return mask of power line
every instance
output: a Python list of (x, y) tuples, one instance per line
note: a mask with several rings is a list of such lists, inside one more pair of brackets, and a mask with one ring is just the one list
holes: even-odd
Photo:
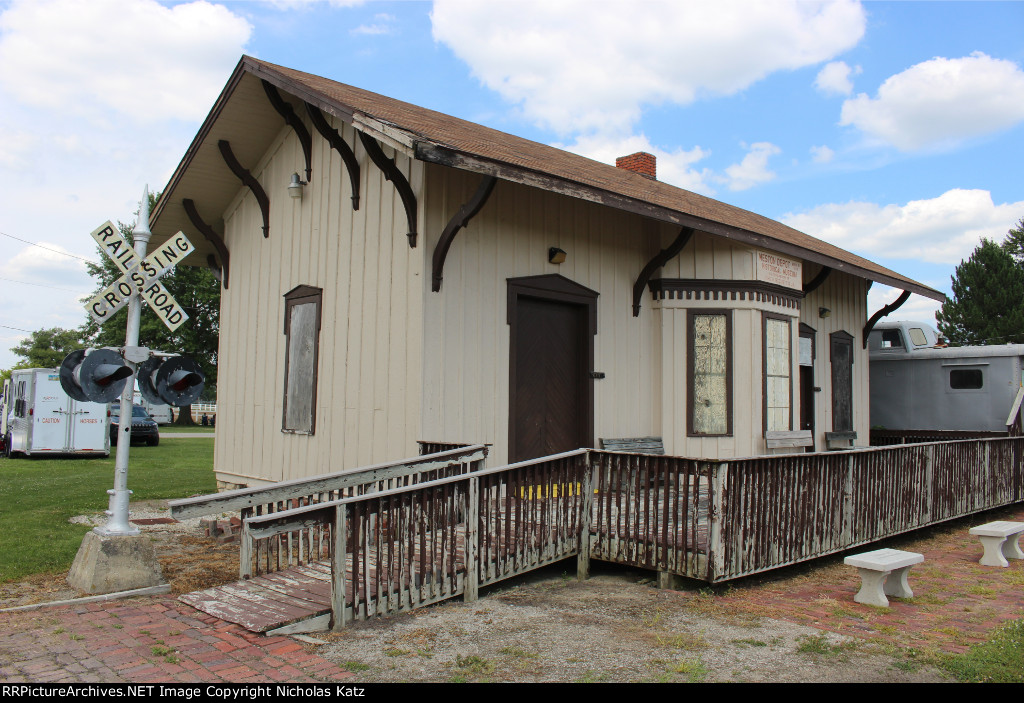
[(21, 281), (0, 277), (0, 280), (15, 283), (59, 290), (76, 293), (83, 296), (87, 295), (91, 295), (94, 293), (88, 292), (84, 292), (80, 290), (75, 290), (41, 284)]
[(2, 232), (0, 232), (0, 235), (2, 235), (29, 245), (38, 247), (51, 252), (60, 254), (78, 259), (94, 265), (99, 266), (100, 264), (93, 260), (89, 259), (73, 254), (55, 249), (36, 243)]
[(6, 325), (0, 325), (0, 327), (30, 334), (32, 334), (32, 332), (28, 330), (26, 330), (19, 328), (13, 327)]

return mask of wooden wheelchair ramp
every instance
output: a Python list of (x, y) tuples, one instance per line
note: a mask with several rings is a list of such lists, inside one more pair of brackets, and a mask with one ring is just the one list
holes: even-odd
[(254, 632), (272, 634), (283, 634), (323, 630), (329, 625), (331, 596), (330, 563), (318, 562), (309, 565), (299, 566), (180, 596), (179, 600), (201, 611)]

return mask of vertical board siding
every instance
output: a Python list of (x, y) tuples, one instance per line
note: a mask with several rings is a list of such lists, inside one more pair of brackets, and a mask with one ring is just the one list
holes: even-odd
[[(647, 226), (641, 217), (501, 180), (480, 212), (456, 235), (445, 261), (441, 292), (431, 292), (429, 279), (422, 281), (426, 335), (422, 370), (424, 406), (422, 435), (493, 444), (493, 459), (500, 463), (508, 459), (509, 393), (509, 328), (507, 322), (507, 279), (555, 273), (598, 292), (594, 370), (606, 372), (606, 378), (594, 381), (595, 411), (595, 437), (658, 435), (656, 400), (649, 391), (657, 385), (657, 372), (652, 363), (657, 330), (648, 300), (640, 317), (631, 315), (633, 281), (661, 244), (659, 229)], [(448, 220), (473, 196), (481, 176), (427, 164), (424, 172), (431, 185), (425, 199), (424, 254), (429, 258)], [(566, 262), (558, 266), (547, 262), (549, 247), (561, 247), (568, 255)]]
[[(313, 141), (313, 175), (301, 200), (291, 198), (286, 191), (291, 175), (304, 165), (302, 150), (290, 128), (284, 129), (253, 172), (270, 197), (270, 237), (262, 237), (262, 218), (254, 197), (243, 188), (224, 214), (226, 243), (232, 254), (232, 287), (222, 293), (220, 358), (224, 367), (243, 371), (224, 375), (219, 388), (219, 436), (214, 465), (221, 481), (243, 483), (277, 481), (377, 462), (414, 453), (421, 427), (419, 407), (423, 249), (408, 247), (406, 214), (396, 190), (366, 156), (351, 128), (334, 119), (334, 125), (354, 149), (362, 166), (360, 210), (353, 210), (348, 175), (341, 158), (317, 135)], [(300, 283), (324, 289), (319, 359), (315, 435), (281, 434), (284, 359), (283, 294)], [(398, 153), (395, 160), (417, 192), (423, 191), (422, 165)]]

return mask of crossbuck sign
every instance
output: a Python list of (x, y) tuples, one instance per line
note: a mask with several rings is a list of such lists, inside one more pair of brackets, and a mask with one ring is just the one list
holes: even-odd
[(117, 228), (109, 220), (90, 234), (103, 251), (124, 274), (92, 298), (86, 305), (93, 320), (101, 325), (111, 316), (127, 304), (132, 293), (137, 291), (169, 329), (173, 332), (189, 318), (187, 314), (158, 279), (167, 273), (183, 258), (193, 252), (195, 248), (185, 235), (180, 231), (163, 246), (140, 261), (139, 256)]

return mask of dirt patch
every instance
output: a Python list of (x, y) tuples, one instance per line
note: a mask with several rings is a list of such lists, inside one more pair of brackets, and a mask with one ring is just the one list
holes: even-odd
[(940, 682), (947, 679), (906, 652), (792, 623), (736, 611), (715, 603), (715, 597), (699, 591), (670, 591), (653, 588), (650, 573), (597, 566), (591, 578), (581, 583), (567, 574), (565, 563), (523, 578), (513, 585), (489, 590), (476, 603), (453, 601), (394, 618), (354, 624), (343, 633), (317, 635), (316, 653), (356, 673), (356, 681), (381, 682)]

